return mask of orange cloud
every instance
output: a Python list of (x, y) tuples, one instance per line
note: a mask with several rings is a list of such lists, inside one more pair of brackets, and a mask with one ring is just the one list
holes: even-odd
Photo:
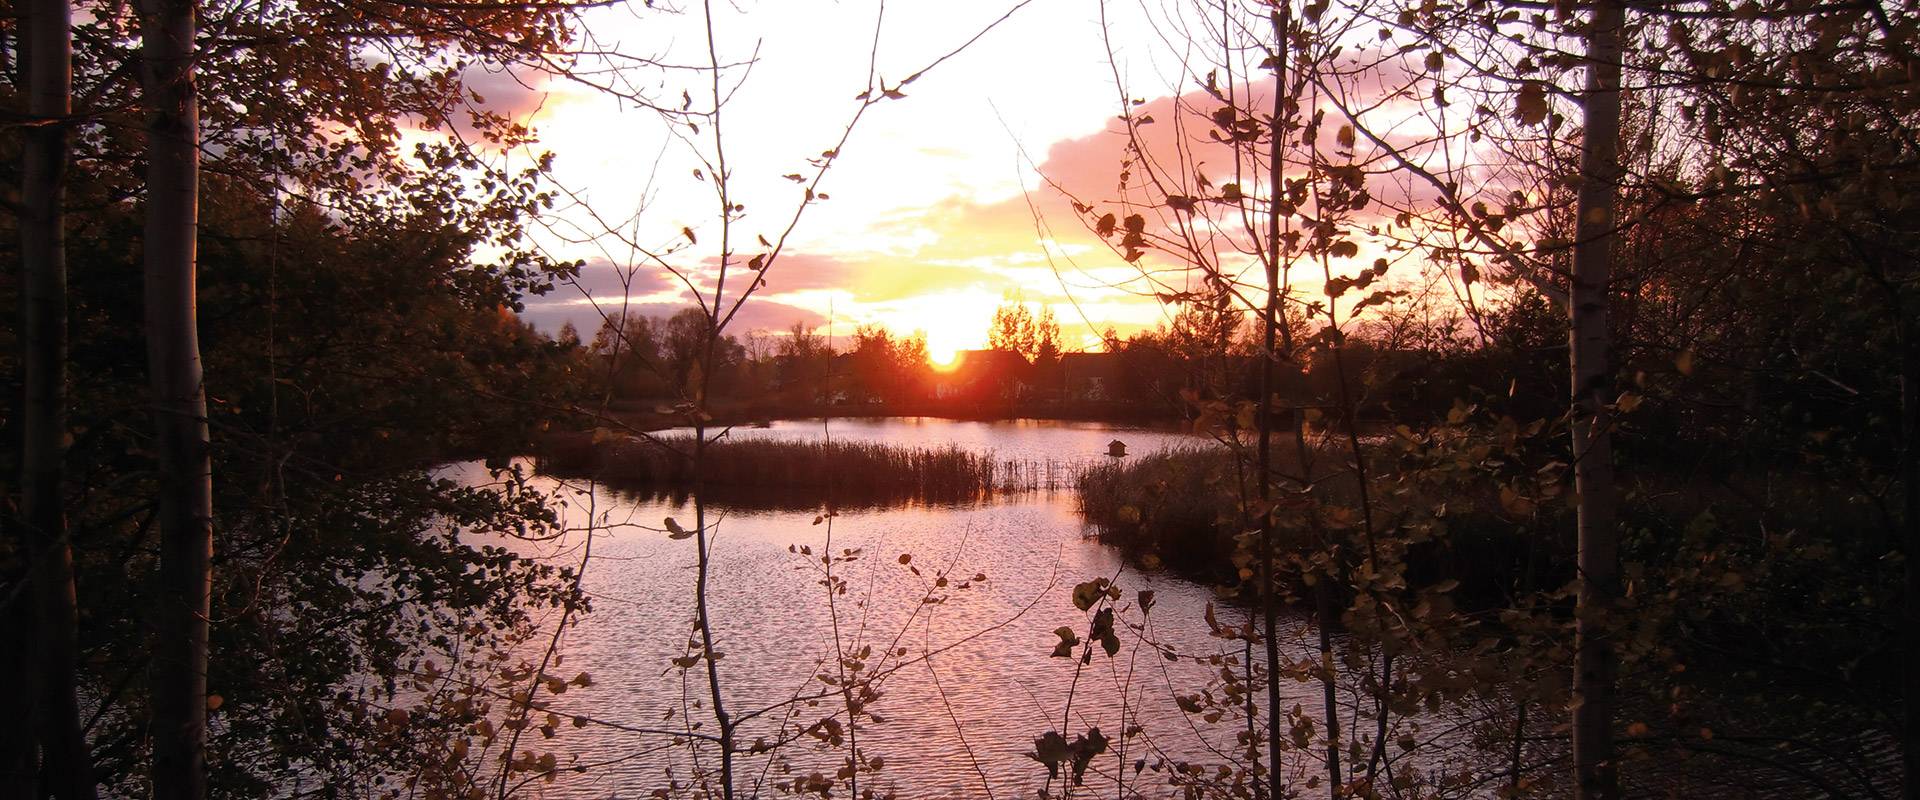
[[(1104, 212), (1144, 215), (1148, 237), (1170, 237), (1175, 251), (1193, 242), (1250, 297), (1265, 287), (1262, 271), (1249, 251), (1265, 237), (1264, 217), (1242, 218), (1233, 204), (1207, 201), (1229, 195), (1228, 183), (1243, 183), (1247, 195), (1265, 195), (1265, 168), (1239, 163), (1233, 148), (1212, 134), (1221, 129), (1214, 116), (1226, 104), (1206, 91), (1197, 90), (1177, 96), (1162, 96), (1128, 109), (1137, 126), (1136, 147), (1130, 146), (1124, 122), (1115, 116), (1099, 132), (1054, 142), (1036, 168), (1045, 184), (1023, 195), (980, 204), (962, 198), (901, 213), (884, 220), (882, 230), (895, 238), (921, 241), (913, 254), (923, 262), (971, 266), (1003, 277), (1005, 287), (1019, 289), (1029, 298), (1052, 302), (1074, 301), (1094, 327), (1104, 324), (1098, 315), (1111, 315), (1122, 331), (1157, 317), (1155, 294), (1201, 290), (1205, 283), (1178, 252), (1151, 248), (1130, 264), (1087, 227)], [(1333, 277), (1353, 278), (1384, 257), (1393, 264), (1391, 275), (1374, 288), (1417, 281), (1426, 266), (1423, 256), (1404, 254), (1390, 229), (1392, 217), (1402, 207), (1432, 208), (1432, 188), (1422, 183), (1374, 176), (1366, 186), (1373, 201), (1346, 221), (1357, 252), (1330, 260)], [(1329, 105), (1319, 132), (1323, 153), (1338, 161), (1390, 167), (1381, 150), (1360, 137), (1350, 146), (1341, 141), (1342, 115)], [(1401, 121), (1384, 129), (1383, 137), (1396, 146), (1417, 146), (1424, 121), (1398, 100), (1377, 105), (1375, 114)], [(1318, 300), (1325, 275), (1318, 261), (1300, 261), (1292, 272), (1291, 284), (1303, 300)], [(1231, 93), (1243, 108), (1271, 106), (1274, 83), (1234, 86)], [(1195, 198), (1201, 213), (1185, 211), (1165, 201), (1170, 194)], [(1288, 174), (1298, 175), (1303, 166), (1289, 163)]]

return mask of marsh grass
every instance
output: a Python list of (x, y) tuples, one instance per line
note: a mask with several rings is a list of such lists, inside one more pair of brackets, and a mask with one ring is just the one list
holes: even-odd
[[(957, 447), (916, 447), (864, 442), (721, 438), (709, 444), (703, 455), (701, 488), (714, 498), (770, 507), (793, 507), (831, 503), (847, 506), (873, 505), (917, 501), (940, 503), (974, 502), (995, 494), (1070, 489), (1081, 470), (1070, 462), (1007, 460)], [(546, 474), (599, 479), (636, 493), (678, 496), (696, 489), (691, 461), (692, 439), (672, 436), (655, 441), (626, 437), (600, 437), (581, 433), (553, 435), (542, 442), (536, 454), (538, 471)]]
[(1240, 530), (1238, 508), (1241, 484), (1231, 454), (1219, 448), (1192, 447), (1170, 449), (1090, 467), (1078, 475), (1076, 503), (1080, 514), (1102, 540), (1136, 555), (1152, 555), (1179, 572), (1225, 580), (1233, 574), (1231, 559), (1235, 546), (1234, 537)]
[[(1100, 538), (1138, 557), (1150, 557), (1172, 569), (1199, 579), (1229, 584), (1238, 582), (1234, 560), (1238, 537), (1254, 527), (1242, 517), (1242, 501), (1253, 496), (1255, 481), (1250, 453), (1244, 462), (1225, 446), (1196, 446), (1158, 452), (1086, 469), (1076, 479), (1078, 512)], [(1408, 546), (1408, 579), (1418, 585), (1450, 578), (1461, 581), (1460, 597), (1471, 605), (1491, 604), (1512, 591), (1514, 578), (1526, 572), (1525, 562), (1532, 558), (1542, 576), (1557, 577), (1562, 570), (1551, 547), (1528, 548), (1523, 538), (1529, 534), (1497, 514), (1497, 488), (1489, 483), (1483, 497), (1456, 495), (1447, 536)], [(1342, 447), (1318, 448), (1315, 496), (1325, 504), (1357, 506), (1357, 485)], [(1276, 473), (1297, 474), (1299, 459), (1291, 437), (1275, 443), (1273, 454)], [(1390, 487), (1395, 479), (1391, 462), (1381, 457), (1369, 466), (1376, 487)], [(1304, 538), (1282, 532), (1279, 547), (1304, 554), (1311, 545)], [(1388, 523), (1401, 515), (1382, 507), (1379, 537), (1399, 535)]]

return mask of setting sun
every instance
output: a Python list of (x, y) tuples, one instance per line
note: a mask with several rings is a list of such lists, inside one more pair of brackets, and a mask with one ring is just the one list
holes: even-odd
[(931, 362), (937, 367), (952, 368), (960, 351), (985, 347), (990, 319), (1001, 301), (1001, 294), (981, 288), (963, 288), (902, 298), (890, 302), (875, 316), (879, 322), (894, 331), (915, 331), (924, 333)]
[(951, 372), (957, 369), (959, 365), (958, 350), (929, 350), (929, 364), (936, 372)]

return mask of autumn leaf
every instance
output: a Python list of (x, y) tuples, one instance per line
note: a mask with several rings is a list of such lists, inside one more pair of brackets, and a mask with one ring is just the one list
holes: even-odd
[(694, 535), (694, 532), (683, 528), (674, 518), (669, 517), (664, 520), (664, 526), (669, 532), (669, 539), (678, 540), (689, 538)]
[(1542, 124), (1548, 116), (1549, 108), (1545, 88), (1541, 83), (1531, 81), (1522, 85), (1516, 97), (1513, 116), (1524, 125), (1531, 126)]
[(1510, 514), (1516, 516), (1527, 516), (1531, 514), (1535, 507), (1533, 502), (1517, 492), (1510, 486), (1502, 486), (1499, 495), (1499, 500), (1502, 508)]
[(1079, 643), (1077, 636), (1071, 627), (1062, 626), (1054, 631), (1055, 635), (1060, 639), (1051, 653), (1051, 657), (1072, 658), (1073, 650)]

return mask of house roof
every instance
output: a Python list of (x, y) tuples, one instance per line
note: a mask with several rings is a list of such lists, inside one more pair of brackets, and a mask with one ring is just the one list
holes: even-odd
[(956, 355), (956, 361), (961, 371), (1001, 369), (1027, 366), (1026, 360), (1017, 353), (999, 350), (961, 350)]
[(1124, 360), (1122, 354), (1111, 352), (1075, 352), (1063, 354), (1060, 362), (1062, 371), (1070, 378), (1085, 377), (1110, 377), (1119, 375), (1124, 370)]

